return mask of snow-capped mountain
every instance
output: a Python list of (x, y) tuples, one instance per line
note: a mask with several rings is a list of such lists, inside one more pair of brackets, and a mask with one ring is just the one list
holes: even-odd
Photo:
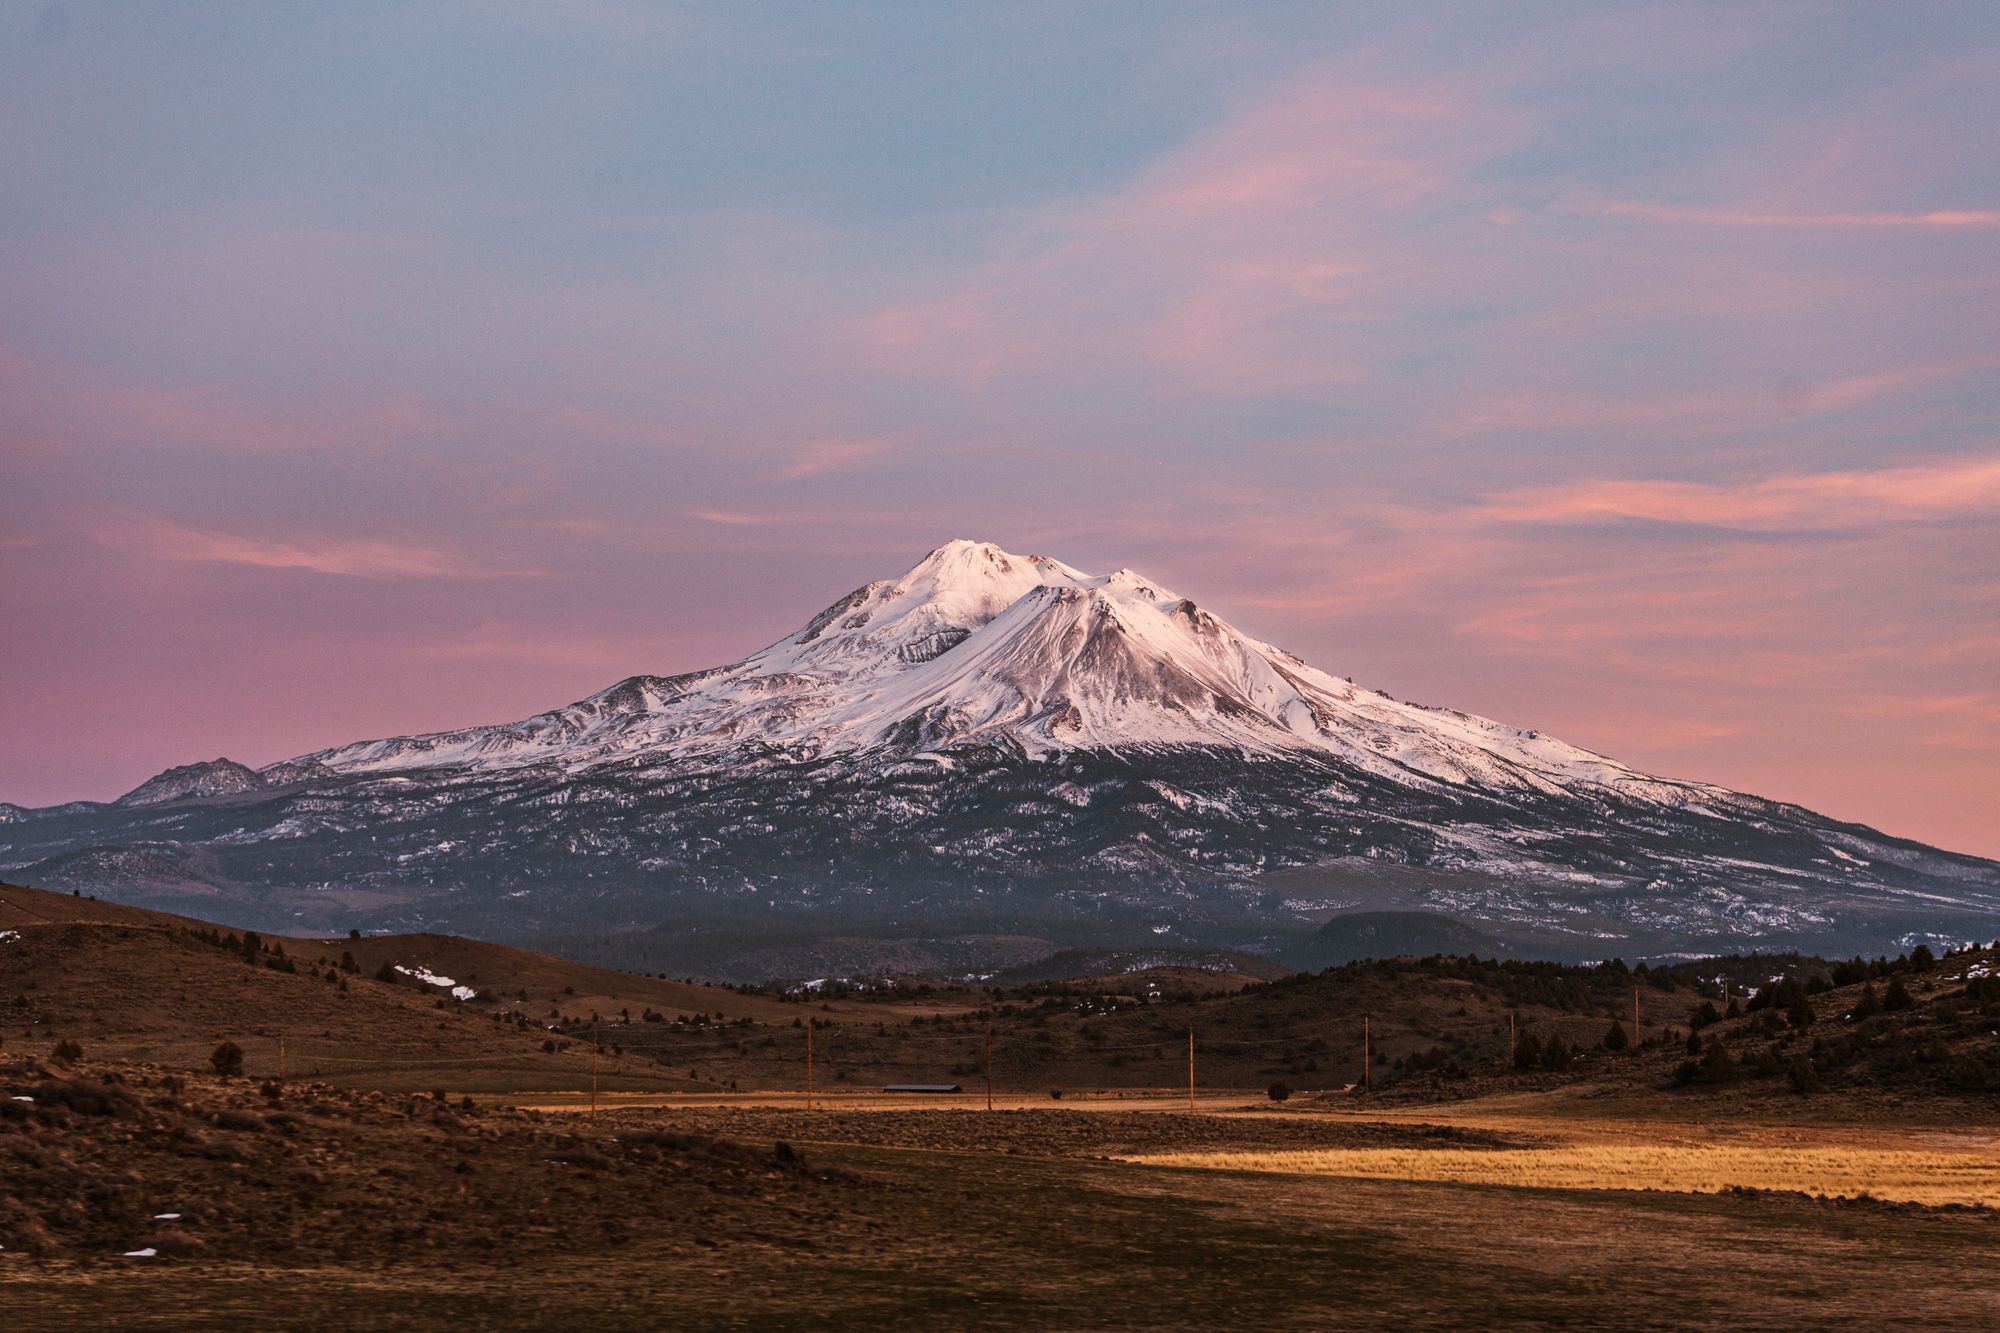
[[(163, 773), (110, 807), (23, 813), (0, 827), (0, 862), (24, 877), (158, 898), (217, 893), (276, 918), (448, 927), (520, 935), (678, 924), (686, 933), (912, 929), (1032, 929), (1064, 941), (1144, 933), (1184, 942), (1268, 942), (1349, 909), (1421, 909), (1473, 921), (1530, 949), (1584, 956), (1775, 944), (1883, 948), (1904, 935), (1989, 935), (2000, 900), (2000, 865), (1936, 851), (1723, 788), (1653, 777), (1534, 731), (1394, 699), (1313, 667), (1130, 570), (1092, 576), (1057, 560), (954, 540), (903, 574), (850, 592), (783, 640), (730, 665), (679, 676), (633, 676), (583, 700), (519, 722), (340, 746), (253, 771), (224, 760)], [(684, 938), (660, 937), (650, 958), (687, 956)]]
[(380, 773), (444, 767), (489, 771), (553, 762), (571, 770), (648, 753), (711, 754), (754, 743), (807, 756), (944, 753), (965, 745), (995, 745), (1035, 758), (1075, 749), (1132, 753), (1221, 746), (1246, 756), (1327, 755), (1363, 773), (1414, 786), (1465, 786), (1575, 794), (1603, 790), (1672, 803), (1728, 798), (1726, 791), (1658, 780), (1550, 737), (1457, 712), (1404, 703), (1315, 669), (1287, 652), (1244, 635), (1210, 612), (1127, 569), (1091, 576), (1046, 556), (1017, 557), (989, 544), (958, 540), (937, 549), (901, 578), (868, 584), (829, 606), (793, 635), (730, 666), (674, 677), (634, 676), (565, 708), (508, 725), (352, 744), (294, 760), (342, 773)]

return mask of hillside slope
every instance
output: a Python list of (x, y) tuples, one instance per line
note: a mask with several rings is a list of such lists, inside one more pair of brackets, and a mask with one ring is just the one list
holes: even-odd
[[(772, 996), (621, 973), (480, 941), (436, 935), (322, 939), (246, 936), (196, 920), (0, 883), (0, 1049), (46, 1055), (58, 1041), (77, 1041), (90, 1056), (199, 1070), (225, 1040), (243, 1049), (247, 1073), (270, 1078), (283, 1062), (291, 1075), (362, 1087), (426, 1090), (439, 1085), (499, 1092), (588, 1088), (593, 1034), (604, 1042), (597, 1079), (604, 1089), (707, 1090), (721, 1086), (711, 1073), (626, 1052), (620, 1030), (712, 1030), (790, 1025), (801, 1009)], [(937, 1005), (867, 1006), (869, 1020), (940, 1012)], [(854, 1004), (836, 1004), (823, 1014), (854, 1016), (864, 1011)]]

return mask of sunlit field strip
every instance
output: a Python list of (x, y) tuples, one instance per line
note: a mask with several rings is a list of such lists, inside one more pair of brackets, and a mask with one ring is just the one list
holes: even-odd
[(1592, 1146), (1545, 1149), (1477, 1151), (1454, 1149), (1335, 1149), (1207, 1152), (1146, 1155), (1125, 1159), (1150, 1164), (1229, 1170), (1489, 1184), (1537, 1188), (1717, 1192), (1739, 1187), (1850, 1197), (1866, 1194), (1884, 1200), (1925, 1204), (1981, 1204), (2000, 1208), (2000, 1161), (1984, 1155), (1863, 1148), (1812, 1149), (1682, 1145)]

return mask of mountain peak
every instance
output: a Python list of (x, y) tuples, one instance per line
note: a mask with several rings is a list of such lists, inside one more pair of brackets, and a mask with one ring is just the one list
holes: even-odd
[(266, 779), (248, 766), (220, 756), (214, 760), (173, 767), (151, 778), (116, 800), (115, 804), (122, 807), (144, 806), (207, 797), (233, 795), (267, 786)]
[(938, 546), (898, 577), (865, 584), (818, 613), (801, 630), (738, 662), (674, 678), (638, 677), (563, 709), (504, 726), (362, 743), (308, 757), (341, 772), (461, 767), (486, 770), (555, 763), (572, 772), (603, 763), (668, 762), (694, 755), (722, 756), (746, 746), (808, 757), (939, 753), (974, 745), (1016, 752), (1218, 750), (1242, 755), (1312, 757), (1403, 786), (1578, 794), (1615, 790), (1677, 804), (1704, 798), (1714, 789), (1654, 779), (1549, 737), (1363, 690), (1242, 633), (1214, 613), (1126, 568), (1094, 576), (1046, 555), (1019, 556), (989, 542), (957, 539)]
[(892, 584), (900, 590), (929, 597), (970, 597), (983, 602), (996, 594), (1012, 592), (1009, 602), (1039, 584), (1077, 582), (1090, 577), (1044, 555), (1018, 556), (990, 542), (955, 539), (936, 548)]

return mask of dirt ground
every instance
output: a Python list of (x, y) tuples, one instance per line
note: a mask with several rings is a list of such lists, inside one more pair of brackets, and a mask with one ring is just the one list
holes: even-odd
[(1979, 1280), (1999, 1238), (1989, 1217), (1894, 1212), (1789, 1199), (1527, 1191), (1488, 1187), (1239, 1175), (997, 1155), (854, 1148), (820, 1155), (875, 1186), (827, 1214), (805, 1245), (747, 1239), (688, 1254), (672, 1221), (647, 1218), (630, 1244), (550, 1261), (435, 1264), (384, 1254), (367, 1263), (302, 1268), (249, 1261), (164, 1265), (127, 1261), (0, 1273), (0, 1298), (15, 1329), (72, 1328), (84, 1320), (131, 1328), (207, 1328), (234, 1321), (300, 1328), (536, 1328), (587, 1321), (609, 1327), (744, 1328), (1321, 1328), (1363, 1324), (1414, 1327), (1789, 1328), (1879, 1322), (1905, 1327), (1968, 1328), (2000, 1320), (2000, 1296)]
[(1290, 1149), (1397, 1147), (1425, 1150), (1447, 1147), (1482, 1149), (1530, 1145), (1540, 1139), (1411, 1122), (1391, 1124), (1275, 1116), (1168, 1113), (1150, 1110), (1061, 1109), (1046, 1106), (987, 1112), (969, 1109), (880, 1111), (857, 1109), (810, 1112), (794, 1109), (690, 1107), (624, 1111), (598, 1117), (611, 1133), (624, 1124), (669, 1127), (681, 1132), (744, 1140), (780, 1139), (814, 1145), (835, 1144), (1058, 1157), (1105, 1158), (1139, 1153), (1200, 1151), (1256, 1147)]
[[(85, 899), (29, 902), (0, 955), (0, 1329), (2000, 1327), (2000, 1212), (1786, 1193), (1770, 1168), (1747, 1180), (1624, 1170), (1617, 1163), (1708, 1161), (1765, 1168), (1828, 1153), (1867, 1163), (1917, 1155), (2000, 1171), (2000, 1100), (1971, 1077), (1993, 1043), (1965, 958), (1911, 979), (1918, 1003), (1894, 1015), (1851, 1022), (1844, 1012), (1859, 992), (1822, 994), (1810, 1033), (1770, 1031), (1772, 1013), (1726, 1019), (1716, 1027), (1750, 1063), (1766, 1043), (1807, 1055), (1824, 1037), (1826, 1088), (1800, 1095), (1784, 1075), (1752, 1070), (1716, 1087), (1675, 1077), (1681, 1041), (1577, 1052), (1567, 1073), (1506, 1063), (1505, 987), (1475, 986), (1440, 963), (1353, 970), (1189, 1001), (1091, 994), (833, 1001), (828, 1005), (596, 972), (515, 951), (419, 936), (368, 942), (351, 969), (337, 961), (356, 941), (253, 953), (197, 924), (108, 912)], [(1374, 1012), (1404, 1077), (1366, 1093), (1343, 1092), (1357, 1015)], [(412, 959), (488, 990), (501, 1008), (462, 1003), (374, 972)], [(1596, 1042), (1609, 1019), (1588, 1007), (1534, 1017), (1536, 1031)], [(1647, 1024), (1671, 1021), (1690, 995), (1643, 993)], [(959, 1082), (954, 1095), (882, 1095), (883, 1081)], [(210, 1073), (210, 1055), (225, 1040), (242, 1046), (245, 1075)], [(1536, 1168), (1567, 1154), (1606, 1169), (1562, 1177)], [(1199, 1089), (1187, 1097), (1186, 1029), (1198, 1026)], [(983, 1075), (990, 1026), (996, 1109), (987, 1112)], [(802, 1092), (808, 1041), (816, 1059), (811, 1107)], [(1201, 1153), (1204, 1167), (1131, 1160)], [(1671, 1180), (1715, 1194), (1631, 1188)], [(594, 1054), (585, 1033), (618, 1015)]]
[[(154, 1071), (16, 1064), (7, 1078), (4, 1193), (12, 1216), (67, 1218), (58, 1246), (0, 1251), (0, 1303), (8, 1330), (72, 1329), (86, 1322), (125, 1328), (541, 1328), (580, 1322), (635, 1328), (1320, 1328), (1362, 1323), (1403, 1327), (1791, 1327), (1893, 1321), (1900, 1327), (1970, 1328), (2000, 1321), (2000, 1289), (1980, 1280), (2000, 1243), (2000, 1214), (1760, 1193), (1714, 1195), (1555, 1189), (1179, 1168), (1108, 1160), (1121, 1154), (1251, 1148), (1478, 1153), (1663, 1130), (1662, 1126), (1538, 1117), (1512, 1106), (1503, 1127), (1223, 1106), (1191, 1116), (1164, 1096), (1084, 1107), (875, 1109), (686, 1105), (559, 1115), (324, 1087), (289, 1089), (275, 1106), (251, 1080), (183, 1079)], [(1855, 1126), (1878, 1142), (1945, 1130)], [(1772, 1125), (1736, 1141), (1803, 1132)], [(90, 1102), (89, 1088), (110, 1089), (109, 1110)]]

